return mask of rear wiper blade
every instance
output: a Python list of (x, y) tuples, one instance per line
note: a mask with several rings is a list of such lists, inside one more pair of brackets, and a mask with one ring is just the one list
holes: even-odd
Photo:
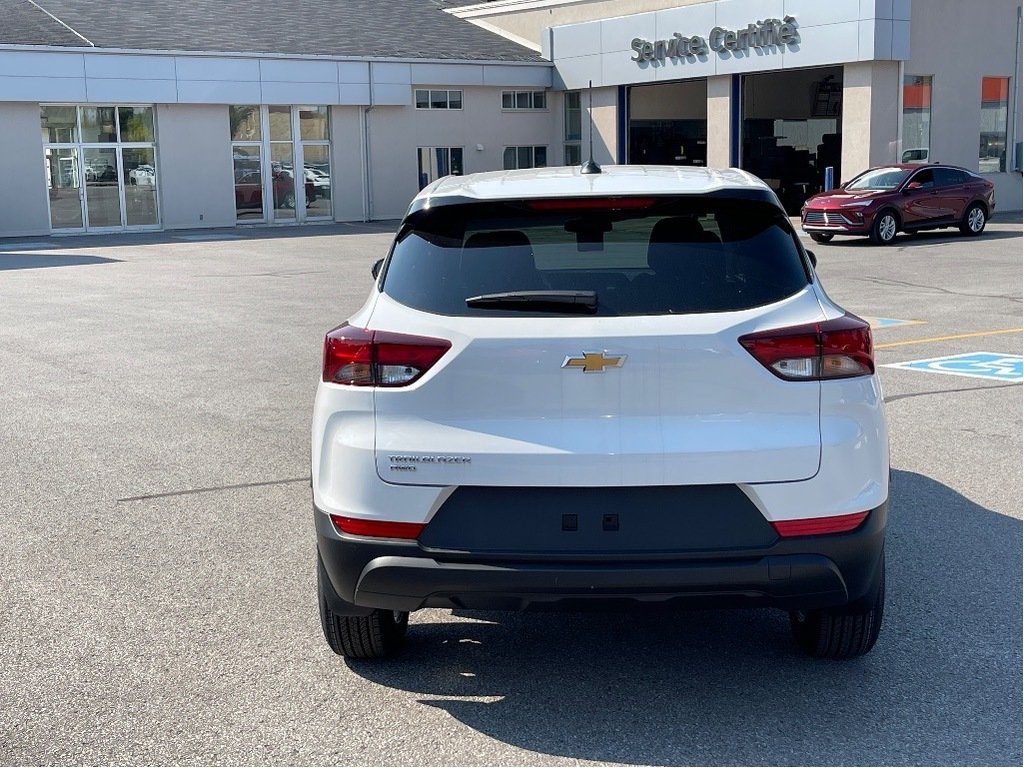
[(465, 299), (467, 306), (476, 308), (515, 309), (526, 311), (537, 310), (545, 310), (568, 312), (595, 313), (597, 309), (597, 295), (595, 291), (587, 290), (520, 290), (480, 295)]

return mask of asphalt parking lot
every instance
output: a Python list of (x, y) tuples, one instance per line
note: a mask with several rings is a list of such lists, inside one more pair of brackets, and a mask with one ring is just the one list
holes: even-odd
[(386, 252), (390, 225), (0, 241), (0, 758), (3, 764), (513, 764), (1020, 765), (1022, 760), (1022, 392), (998, 358), (1021, 354), (1022, 229), (1019, 216), (994, 220), (980, 240), (940, 233), (901, 238), (889, 249), (851, 240), (812, 246), (828, 293), (858, 315), (915, 323), (880, 323), (875, 335), (879, 366), (974, 352), (995, 353), (945, 371), (880, 367), (891, 433), (893, 471), (885, 626), (872, 654), (843, 663), (807, 660), (791, 642), (785, 614), (762, 610), (588, 614), (459, 614), (434, 610), (414, 613), (406, 653), (383, 663), (347, 662), (331, 653), (322, 639), (314, 596), (314, 546), (309, 487), (309, 425), (324, 333), (361, 305), (370, 287), (369, 266)]

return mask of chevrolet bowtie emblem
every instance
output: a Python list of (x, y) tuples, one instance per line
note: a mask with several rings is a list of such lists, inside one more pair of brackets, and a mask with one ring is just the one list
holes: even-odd
[(585, 351), (582, 357), (566, 356), (561, 368), (582, 368), (584, 373), (604, 372), (605, 367), (621, 367), (626, 359), (627, 355), (608, 355), (604, 352), (591, 352)]

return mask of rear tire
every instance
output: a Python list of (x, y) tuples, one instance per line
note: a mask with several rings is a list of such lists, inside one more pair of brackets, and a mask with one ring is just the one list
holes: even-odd
[(321, 564), (318, 568), (318, 599), (322, 629), (327, 643), (336, 654), (351, 658), (364, 659), (381, 658), (394, 655), (403, 647), (408, 625), (408, 612), (375, 609), (369, 615), (361, 616), (338, 615), (331, 610), (328, 591), (332, 597), (334, 593)]
[(866, 607), (860, 610), (854, 610), (849, 607), (790, 612), (792, 634), (798, 645), (807, 655), (818, 658), (847, 659), (867, 654), (876, 643), (883, 618), (885, 595), (885, 565), (884, 555), (880, 565), (879, 578), (874, 597)]
[(899, 229), (899, 221), (896, 214), (891, 210), (886, 210), (879, 212), (876, 216), (871, 227), (870, 238), (873, 243), (879, 245), (887, 245), (893, 242)]
[(970, 236), (976, 236), (981, 234), (984, 230), (987, 219), (984, 208), (981, 204), (975, 203), (968, 207), (959, 226), (961, 233)]
[(817, 243), (828, 243), (833, 239), (834, 235), (826, 233), (810, 233), (810, 236), (813, 241)]

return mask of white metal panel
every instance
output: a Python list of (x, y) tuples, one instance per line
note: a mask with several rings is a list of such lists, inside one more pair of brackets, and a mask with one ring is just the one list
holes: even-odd
[(883, 18), (892, 18), (893, 10), (893, 0), (860, 0), (859, 19)]
[(816, 26), (860, 20), (860, 0), (830, 0), (824, 3), (819, 0), (784, 0), (784, 13), (796, 17), (799, 28)]
[(911, 21), (907, 20), (902, 20), (894, 19), (892, 23), (892, 46), (891, 55), (893, 60), (899, 60), (908, 61), (910, 58)]
[[(784, 0), (721, 0), (715, 4), (717, 26), (732, 30), (743, 29), (749, 24), (767, 18), (775, 18), (782, 19), (785, 14)], [(832, 0), (828, 0), (824, 5), (831, 7)], [(710, 30), (705, 30), (703, 34), (705, 37)]]
[(483, 85), (514, 86), (548, 88), (552, 86), (553, 68), (549, 66), (538, 66), (484, 65), (483, 70)]
[(257, 59), (219, 57), (175, 57), (175, 69), (177, 78), (181, 81), (195, 80), (235, 82), (244, 81), (260, 81), (260, 65)]
[[(697, 57), (687, 57), (674, 62), (668, 59), (665, 66), (659, 66), (654, 69), (656, 81), (665, 81), (706, 77), (717, 74), (716, 65), (716, 54)], [(636, 63), (630, 62), (636, 67)]]
[(0, 101), (63, 102), (80, 102), (86, 99), (85, 78), (23, 77), (6, 76), (0, 75)]
[(733, 73), (770, 71), (785, 68), (787, 60), (786, 56), (787, 48), (783, 46), (772, 46), (761, 49), (753, 47), (746, 50), (740, 50), (729, 52), (724, 51), (711, 54), (715, 61), (715, 73), (720, 75)]
[(478, 86), (484, 84), (483, 75), (483, 69), (481, 65), (433, 64), (411, 64), (411, 79), (414, 84)]
[(164, 80), (99, 78), (88, 78), (86, 100), (93, 103), (175, 103), (178, 99), (176, 83), (173, 79)]
[(877, 59), (892, 59), (893, 26), (894, 21), (884, 19), (874, 19), (874, 54), (872, 58)]
[(265, 81), (260, 84), (261, 103), (268, 104), (338, 104), (339, 92), (337, 83), (269, 82)]
[[(595, 85), (616, 85), (637, 82), (654, 82), (657, 76), (657, 71), (666, 69), (665, 65), (660, 62), (644, 62), (640, 64), (631, 60), (630, 55), (624, 51), (613, 51), (600, 54), (600, 81), (595, 78)], [(586, 87), (586, 82), (582, 82), (582, 87)]]
[[(587, 87), (588, 80), (592, 80), (595, 86), (604, 85), (601, 54), (595, 54), (557, 60), (557, 72), (567, 89), (577, 89)], [(646, 81), (646, 77), (634, 79), (640, 82)]]
[(76, 77), (85, 77), (84, 55), (69, 53), (50, 53), (23, 51), (0, 51), (0, 76), (49, 77), (57, 78)]
[(177, 84), (178, 96), (177, 101), (181, 103), (212, 104), (259, 104), (261, 96), (260, 82), (256, 81), (203, 80), (179, 80)]
[(366, 105), (370, 104), (370, 87), (369, 83), (343, 83), (339, 84), (339, 99), (338, 103), (341, 105)]
[(374, 83), (372, 86), (373, 102), (376, 105), (406, 106), (412, 103), (411, 85), (407, 84)]
[(594, 53), (600, 50), (601, 40), (601, 21), (591, 21), (572, 25), (560, 26), (553, 28), (553, 53), (558, 59), (576, 57)]
[(176, 77), (174, 57), (121, 54), (84, 54), (86, 78), (95, 78), (157, 80), (172, 80)]
[(369, 68), (370, 66), (368, 62), (337, 62), (338, 80), (341, 83), (369, 83)]
[(600, 24), (600, 38), (601, 50), (606, 53), (616, 51), (631, 51), (631, 42), (635, 37), (653, 41), (657, 36), (656, 22), (657, 14), (649, 13), (603, 20)]
[(260, 63), (260, 77), (265, 82), (324, 83), (338, 83), (338, 70), (335, 62), (325, 61), (302, 61), (271, 59), (261, 59)]
[(691, 37), (697, 35), (706, 39), (710, 31), (716, 24), (715, 4), (711, 3), (664, 10), (655, 13), (655, 39), (667, 39), (677, 32), (685, 36)]
[(408, 85), (412, 83), (411, 69), (411, 65), (407, 63), (371, 62), (371, 78), (373, 83), (388, 84), (403, 84)]
[(875, 54), (875, 19), (863, 19), (858, 22), (858, 60), (863, 61), (869, 61), (873, 59)]
[[(858, 41), (859, 27), (858, 20), (809, 28), (801, 28), (800, 34), (801, 42), (796, 46), (790, 46), (784, 56), (783, 67), (805, 67), (856, 61), (859, 57), (859, 45)], [(765, 66), (760, 69), (768, 69), (773, 67)]]

